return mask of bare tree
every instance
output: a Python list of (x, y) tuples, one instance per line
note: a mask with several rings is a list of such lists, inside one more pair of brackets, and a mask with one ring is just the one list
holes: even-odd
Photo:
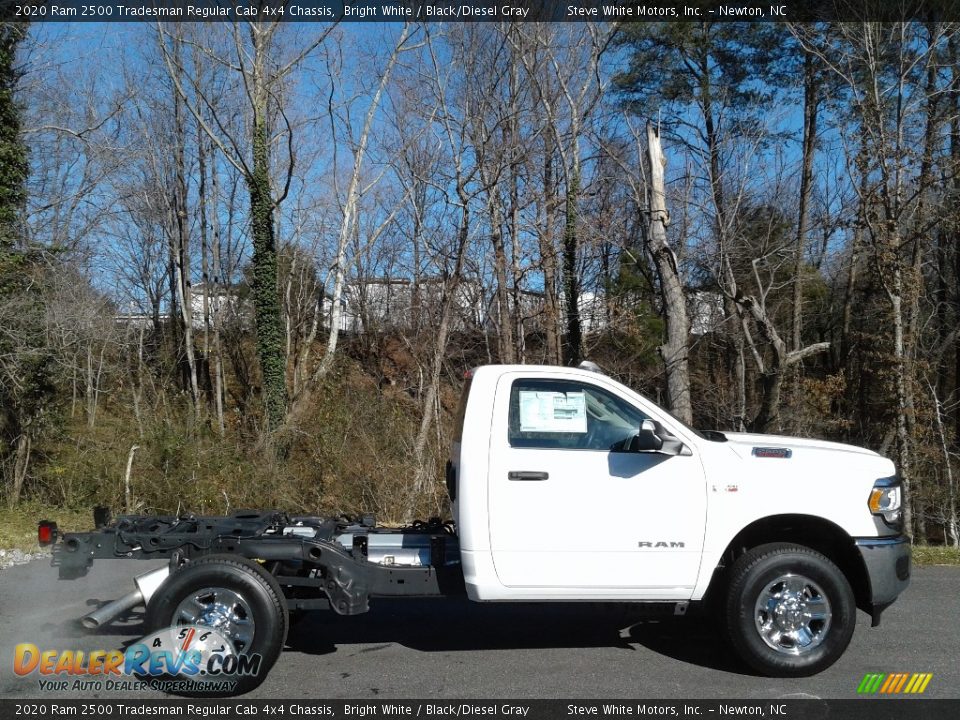
[(646, 126), (649, 179), (649, 228), (646, 239), (648, 250), (657, 268), (664, 305), (667, 339), (660, 349), (660, 354), (665, 364), (670, 408), (679, 419), (688, 424), (693, 423), (688, 360), (688, 344), (689, 324), (677, 256), (667, 242), (666, 229), (669, 221), (664, 184), (664, 169), (666, 162), (662, 152), (659, 134), (649, 121)]
[(427, 381), (421, 404), (421, 419), (413, 447), (415, 477), (411, 486), (406, 511), (407, 519), (411, 518), (417, 505), (423, 498), (431, 481), (435, 479), (434, 464), (427, 458), (427, 448), (434, 421), (438, 414), (438, 404), (444, 360), (453, 326), (471, 233), (471, 204), (480, 190), (472, 185), (480, 169), (471, 160), (474, 156), (468, 139), (469, 95), (465, 93), (451, 94), (449, 76), (438, 56), (436, 40), (428, 31), (426, 44), (432, 73), (430, 90), (436, 107), (435, 115), (452, 167), (451, 184), (455, 195), (447, 200), (454, 206), (457, 217), (457, 229), (454, 241), (444, 249), (446, 259), (439, 300), (440, 310), (429, 359), (426, 365)]
[(837, 38), (825, 46), (808, 37), (800, 36), (806, 50), (815, 54), (847, 89), (853, 115), (853, 125), (862, 136), (865, 151), (857, 156), (861, 163), (857, 169), (869, 179), (856, 186), (863, 211), (864, 229), (876, 278), (888, 302), (893, 333), (892, 342), (898, 468), (903, 479), (906, 496), (904, 519), (908, 532), (924, 542), (923, 514), (914, 515), (914, 501), (909, 488), (920, 479), (914, 475), (913, 431), (915, 320), (915, 295), (921, 291), (922, 274), (917, 273), (917, 244), (928, 229), (920, 213), (932, 178), (929, 172), (921, 171), (914, 181), (911, 177), (913, 145), (929, 133), (930, 87), (916, 81), (936, 59), (938, 50), (948, 44), (956, 29), (946, 24), (923, 27), (916, 23), (905, 22), (889, 24), (840, 24), (837, 29)]
[(564, 217), (561, 250), (566, 325), (565, 330), (564, 359), (569, 365), (579, 362), (582, 350), (582, 326), (579, 309), (580, 285), (578, 266), (579, 241), (578, 214), (583, 179), (582, 154), (588, 122), (605, 90), (607, 81), (601, 73), (601, 62), (612, 38), (613, 28), (587, 22), (583, 27), (589, 41), (572, 43), (562, 50), (557, 31), (550, 27), (538, 24), (532, 27), (532, 40), (543, 54), (543, 64), (548, 70), (550, 82), (555, 82), (558, 93), (550, 92), (546, 83), (540, 79), (537, 63), (523, 47), (518, 47), (528, 75), (538, 88), (538, 97), (548, 121), (553, 147), (560, 156), (565, 180)]
[[(325, 353), (301, 393), (306, 391), (327, 374), (333, 365), (340, 331), (342, 308), (340, 300), (343, 295), (347, 264), (347, 251), (350, 240), (357, 228), (357, 220), (362, 196), (373, 187), (380, 176), (366, 185), (363, 180), (364, 165), (373, 125), (392, 73), (401, 53), (417, 45), (410, 43), (412, 26), (405, 23), (380, 75), (377, 87), (370, 100), (356, 138), (349, 138), (353, 161), (349, 180), (342, 201), (338, 195), (342, 213), (333, 265), (333, 286), (330, 303), (331, 307)], [(304, 343), (299, 364), (301, 368), (306, 367), (308, 357), (318, 330), (321, 313), (314, 314), (314, 322), (307, 339)], [(334, 138), (338, 137), (334, 107), (330, 104), (328, 111)], [(348, 131), (353, 131), (348, 122)]]
[[(276, 37), (282, 23), (275, 19), (232, 24), (232, 59), (203, 44), (197, 46), (215, 64), (239, 74), (248, 103), (248, 138), (242, 139), (232, 132), (213, 99), (183, 65), (181, 54), (174, 48), (185, 41), (174, 35), (163, 24), (157, 23), (158, 41), (171, 81), (196, 121), (223, 155), (245, 179), (250, 197), (250, 218), (253, 249), (252, 267), (254, 308), (256, 314), (257, 350), (263, 382), (267, 426), (275, 429), (283, 423), (287, 413), (286, 359), (284, 355), (282, 311), (278, 293), (277, 246), (275, 235), (275, 212), (287, 195), (294, 167), (293, 129), (282, 105), (282, 84), (303, 60), (328, 38), (334, 26), (326, 24), (303, 48), (294, 50), (281, 60)], [(274, 140), (274, 126), (278, 119), (282, 124), (287, 152), (284, 174), (278, 192), (274, 192), (271, 150)]]

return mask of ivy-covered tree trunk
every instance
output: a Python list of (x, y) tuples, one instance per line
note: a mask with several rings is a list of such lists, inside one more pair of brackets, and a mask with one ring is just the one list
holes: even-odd
[(262, 383), (266, 422), (270, 428), (278, 428), (284, 421), (287, 403), (283, 320), (277, 286), (277, 255), (274, 231), (272, 194), (270, 189), (268, 131), (264, 112), (255, 111), (253, 134), (252, 172), (246, 179), (250, 193), (253, 248), (253, 297), (256, 320), (256, 345), (262, 373)]
[[(18, 238), (22, 237), (21, 226), (26, 196), (25, 185), (28, 173), (28, 151), (21, 135), (21, 117), (20, 108), (13, 94), (21, 74), (16, 65), (17, 48), (26, 35), (27, 25), (23, 23), (0, 22), (0, 273), (5, 262), (2, 256), (19, 244)], [(0, 293), (4, 288), (0, 284)]]
[(554, 232), (557, 198), (555, 197), (554, 148), (552, 136), (548, 133), (545, 139), (543, 175), (543, 193), (544, 221), (542, 230), (539, 236), (539, 247), (544, 283), (544, 324), (546, 339), (546, 364), (558, 364), (562, 361), (559, 328), (559, 304), (557, 294), (557, 274)]
[(564, 362), (569, 366), (575, 366), (581, 361), (582, 345), (582, 326), (579, 308), (580, 286), (577, 263), (578, 251), (578, 241), (577, 228), (580, 175), (579, 168), (575, 167), (572, 171), (566, 195), (565, 222), (562, 250), (565, 298), (566, 302), (566, 336), (564, 346)]
[(16, 64), (17, 49), (26, 36), (27, 24), (0, 22), (0, 309), (4, 310), (3, 332), (0, 336), (0, 355), (11, 359), (0, 368), (0, 468), (8, 505), (14, 506), (18, 503), (29, 471), (32, 444), (37, 423), (33, 422), (49, 396), (49, 385), (43, 382), (44, 359), (31, 352), (36, 305), (26, 300), (29, 257), (26, 253), (23, 223), (26, 199), (26, 182), (28, 174), (28, 150), (22, 138), (21, 108), (14, 95), (21, 75)]

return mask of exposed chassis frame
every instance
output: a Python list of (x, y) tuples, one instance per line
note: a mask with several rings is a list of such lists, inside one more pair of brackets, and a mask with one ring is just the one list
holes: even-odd
[[(371, 597), (464, 595), (462, 568), (448, 553), (449, 539), (455, 537), (438, 522), (397, 530), (375, 529), (372, 519), (360, 521), (310, 516), (292, 516), (276, 511), (242, 511), (230, 516), (123, 516), (90, 532), (66, 533), (53, 549), (53, 565), (58, 567), (61, 580), (85, 576), (95, 559), (169, 559), (171, 571), (197, 557), (210, 554), (233, 554), (263, 563), (282, 586), (290, 610), (330, 608), (343, 616), (367, 612)], [(431, 564), (427, 566), (384, 565), (367, 560), (368, 536), (396, 532), (430, 536)], [(335, 538), (347, 530), (353, 531), (353, 547), (346, 550)], [(301, 527), (314, 536), (284, 531)]]

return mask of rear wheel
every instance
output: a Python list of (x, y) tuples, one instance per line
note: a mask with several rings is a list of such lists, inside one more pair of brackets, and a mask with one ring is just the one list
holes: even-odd
[(833, 664), (848, 646), (855, 627), (856, 613), (854, 594), (845, 576), (827, 557), (807, 547), (783, 543), (773, 543), (754, 548), (739, 558), (731, 569), (726, 596), (725, 618), (727, 631), (737, 654), (754, 669), (763, 674), (780, 677), (798, 677), (818, 673)]
[[(256, 563), (233, 555), (210, 555), (185, 564), (168, 578), (151, 599), (147, 609), (146, 623), (149, 630), (155, 632), (172, 626), (189, 625), (212, 628), (231, 643), (237, 656), (246, 656), (253, 661), (246, 666), (247, 673), (227, 674), (220, 672), (189, 678), (198, 688), (177, 694), (194, 695), (234, 695), (244, 693), (260, 685), (279, 656), (285, 641), (288, 627), (286, 603), (281, 589), (273, 576)], [(222, 692), (223, 682), (236, 682), (230, 690)], [(221, 663), (216, 663), (214, 670), (221, 671)], [(204, 690), (205, 683), (211, 690)]]

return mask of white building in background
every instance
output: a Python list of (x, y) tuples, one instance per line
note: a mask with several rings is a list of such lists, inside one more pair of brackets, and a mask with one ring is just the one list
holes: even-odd
[(218, 321), (224, 321), (231, 315), (238, 316), (242, 314), (239, 297), (234, 289), (219, 285), (209, 284), (201, 282), (192, 286), (190, 302), (191, 308), (191, 324), (194, 329), (204, 329), (206, 316), (204, 305), (206, 297), (206, 311), (209, 315), (211, 325)]
[[(144, 313), (138, 303), (131, 301), (118, 308), (118, 312), (114, 316), (114, 322), (118, 325), (124, 326), (135, 330), (144, 329), (148, 329), (153, 326), (154, 319), (152, 315), (148, 313)], [(169, 315), (163, 313), (158, 317), (161, 322), (165, 321)]]
[[(225, 321), (231, 316), (243, 316), (246, 311), (241, 307), (239, 297), (235, 290), (221, 286), (209, 285), (199, 283), (191, 287), (190, 302), (190, 317), (191, 327), (196, 330), (204, 329), (206, 316), (209, 315), (211, 325), (218, 320)], [(134, 329), (151, 328), (155, 319), (152, 314), (143, 312), (142, 306), (133, 300), (124, 305), (114, 317), (114, 322)], [(162, 324), (170, 320), (169, 310), (159, 313), (157, 318)], [(206, 313), (204, 306), (206, 292)]]
[[(414, 310), (414, 285), (410, 279), (373, 278), (368, 280), (346, 282), (342, 293), (339, 326), (341, 332), (359, 333), (406, 329), (413, 326), (416, 313), (420, 328), (438, 323), (443, 279), (426, 277), (419, 282), (419, 310)], [(199, 331), (205, 327), (204, 296), (206, 291), (207, 307), (211, 322), (252, 316), (252, 309), (241, 301), (235, 289), (199, 283), (191, 288), (191, 326)], [(477, 280), (460, 282), (456, 291), (453, 330), (480, 329), (497, 319), (496, 297)], [(690, 333), (697, 336), (717, 331), (725, 320), (722, 294), (716, 292), (695, 291), (687, 294)], [(610, 324), (606, 298), (601, 292), (584, 291), (578, 301), (583, 333), (602, 331)], [(545, 296), (539, 291), (523, 290), (520, 294), (524, 324), (528, 332), (540, 328)], [(115, 322), (136, 329), (151, 327), (155, 318), (134, 302), (130, 302), (114, 316)], [(327, 294), (322, 302), (323, 326), (327, 327), (332, 309), (332, 300)], [(559, 320), (563, 322), (563, 299), (560, 297)], [(165, 323), (169, 318), (168, 313), (160, 313), (159, 320)]]
[[(416, 288), (416, 303), (414, 283), (410, 279), (372, 278), (360, 281), (349, 281), (345, 283), (340, 301), (341, 309), (339, 329), (346, 332), (372, 332), (413, 327), (415, 320), (422, 328), (438, 323), (444, 282), (441, 278), (422, 278)], [(453, 330), (461, 330), (482, 326), (487, 316), (483, 302), (482, 286), (474, 281), (462, 281), (455, 290)], [(325, 318), (331, 318), (332, 300), (328, 294), (323, 300), (322, 309)]]
[(578, 299), (578, 307), (582, 331), (586, 333), (605, 329), (609, 324), (609, 316), (606, 299), (603, 294), (587, 291), (581, 293)]
[[(421, 329), (435, 326), (439, 321), (444, 279), (437, 277), (422, 278), (418, 284), (419, 303), (415, 309), (414, 284), (410, 279), (380, 278), (346, 281), (341, 294), (338, 325), (341, 332), (359, 333), (409, 329), (416, 323)], [(241, 301), (236, 289), (198, 283), (191, 287), (190, 306), (191, 326), (197, 331), (205, 328), (205, 315), (209, 314), (210, 322), (252, 318), (253, 310), (248, 300)], [(495, 294), (478, 280), (462, 280), (455, 290), (452, 330), (459, 331), (486, 328), (499, 317)], [(581, 294), (578, 302), (583, 332), (600, 331), (609, 324), (604, 295), (588, 291)], [(521, 310), (527, 332), (541, 328), (544, 307), (543, 292), (522, 290), (520, 294)], [(129, 302), (124, 311), (115, 315), (115, 322), (134, 328), (151, 328), (154, 320), (153, 315), (143, 312), (139, 303)], [(322, 326), (326, 328), (332, 316), (332, 297), (326, 293), (320, 306), (323, 317)], [(161, 323), (169, 322), (169, 312), (163, 312), (158, 316)], [(561, 297), (559, 315), (562, 322), (564, 313)], [(205, 292), (207, 305), (206, 314), (204, 307)]]

